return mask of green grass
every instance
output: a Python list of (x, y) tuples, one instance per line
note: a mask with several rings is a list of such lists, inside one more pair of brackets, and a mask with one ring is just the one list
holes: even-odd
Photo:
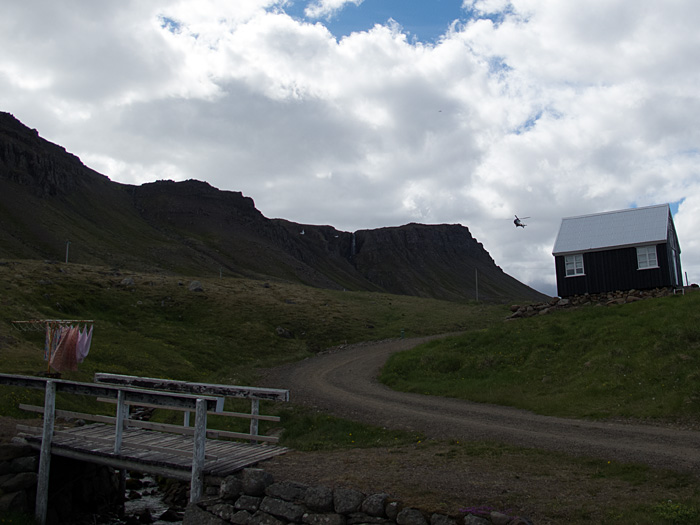
[[(2, 372), (34, 374), (47, 367), (43, 359), (43, 333), (20, 332), (12, 328), (11, 320), (42, 319), (92, 319), (96, 323), (90, 354), (78, 372), (64, 374), (67, 379), (90, 380), (96, 371), (144, 375), (176, 379), (230, 383), (248, 383), (254, 381), (256, 368), (302, 359), (328, 347), (340, 344), (400, 337), (403, 330), (407, 337), (464, 330), (472, 326), (483, 326), (503, 318), (503, 307), (441, 301), (374, 293), (329, 291), (280, 282), (228, 278), (201, 279), (205, 292), (189, 292), (188, 285), (193, 278), (149, 274), (117, 273), (107, 268), (25, 261), (16, 261), (0, 266), (0, 351)], [(125, 277), (134, 278), (135, 286), (120, 285)], [(277, 332), (279, 326), (292, 336), (283, 338)]]
[(435, 341), (392, 357), (384, 369), (380, 380), (395, 389), (512, 406), (550, 415), (593, 418), (620, 417), (697, 420), (700, 407), (700, 293), (690, 294), (615, 306), (588, 307), (502, 323), (461, 335)]
[(420, 442), (426, 438), (420, 433), (390, 430), (378, 427), (353, 422), (325, 414), (298, 407), (285, 409), (281, 413), (281, 423), (284, 428), (284, 436), (281, 444), (296, 450), (309, 451), (378, 447), (391, 447)]

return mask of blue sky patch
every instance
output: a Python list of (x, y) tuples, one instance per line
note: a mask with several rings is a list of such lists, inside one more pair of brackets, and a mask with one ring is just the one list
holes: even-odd
[[(360, 5), (346, 4), (343, 9), (335, 13), (330, 20), (319, 19), (338, 40), (355, 32), (368, 31), (378, 24), (385, 25), (389, 19), (395, 20), (408, 35), (410, 41), (414, 40), (426, 43), (434, 43), (447, 31), (451, 23), (455, 20), (466, 21), (465, 11), (461, 8), (462, 0), (433, 0), (429, 1), (407, 0), (364, 0)], [(289, 15), (301, 20), (316, 22), (305, 17), (304, 10), (310, 2), (294, 2), (292, 6), (287, 6), (285, 10)]]

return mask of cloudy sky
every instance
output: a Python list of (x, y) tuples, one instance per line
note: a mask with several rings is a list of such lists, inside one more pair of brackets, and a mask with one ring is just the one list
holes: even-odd
[[(698, 163), (700, 156), (700, 11), (693, 0), (588, 0), (582, 3), (565, 0), (118, 0), (27, 0), (5, 3), (0, 21), (0, 110), (7, 111), (115, 181), (138, 184), (159, 179), (200, 179), (218, 188), (244, 192), (264, 215), (309, 224), (329, 224), (345, 232), (418, 222), (464, 224), (506, 272), (547, 294), (555, 294), (552, 249), (562, 217), (671, 202), (682, 251), (682, 263), (690, 282), (700, 282), (700, 177)], [(528, 216), (526, 229), (513, 227), (513, 215)]]

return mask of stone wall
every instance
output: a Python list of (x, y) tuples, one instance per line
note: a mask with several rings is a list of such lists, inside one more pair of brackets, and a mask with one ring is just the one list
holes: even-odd
[[(118, 478), (112, 469), (94, 464), (68, 459), (53, 455), (51, 460), (49, 486), (49, 499), (47, 517), (47, 523), (75, 523), (78, 516), (83, 515), (98, 514), (119, 504), (120, 498)], [(0, 514), (10, 511), (33, 515), (35, 508), (39, 456), (37, 451), (28, 445), (20, 443), (0, 444)]]
[(26, 445), (16, 445), (2, 444), (0, 448), (0, 513), (6, 512), (10, 510), (20, 512), (33, 512), (36, 493), (38, 462), (38, 454), (30, 447)]
[(182, 525), (286, 525), (290, 524), (321, 525), (531, 525), (529, 519), (511, 516), (485, 509), (473, 509), (456, 516), (436, 514), (427, 514), (418, 509), (409, 507), (385, 494), (366, 495), (358, 491), (345, 488), (332, 489), (321, 486), (309, 486), (291, 481), (275, 482), (272, 475), (260, 469), (249, 468), (224, 480), (219, 488), (218, 495), (187, 506)]

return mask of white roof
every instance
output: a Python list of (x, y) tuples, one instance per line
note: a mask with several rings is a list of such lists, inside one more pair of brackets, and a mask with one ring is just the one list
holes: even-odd
[(567, 253), (591, 251), (628, 246), (666, 242), (671, 219), (670, 208), (668, 204), (629, 209), (574, 217), (563, 218), (558, 235), (553, 248), (553, 255), (559, 255)]

